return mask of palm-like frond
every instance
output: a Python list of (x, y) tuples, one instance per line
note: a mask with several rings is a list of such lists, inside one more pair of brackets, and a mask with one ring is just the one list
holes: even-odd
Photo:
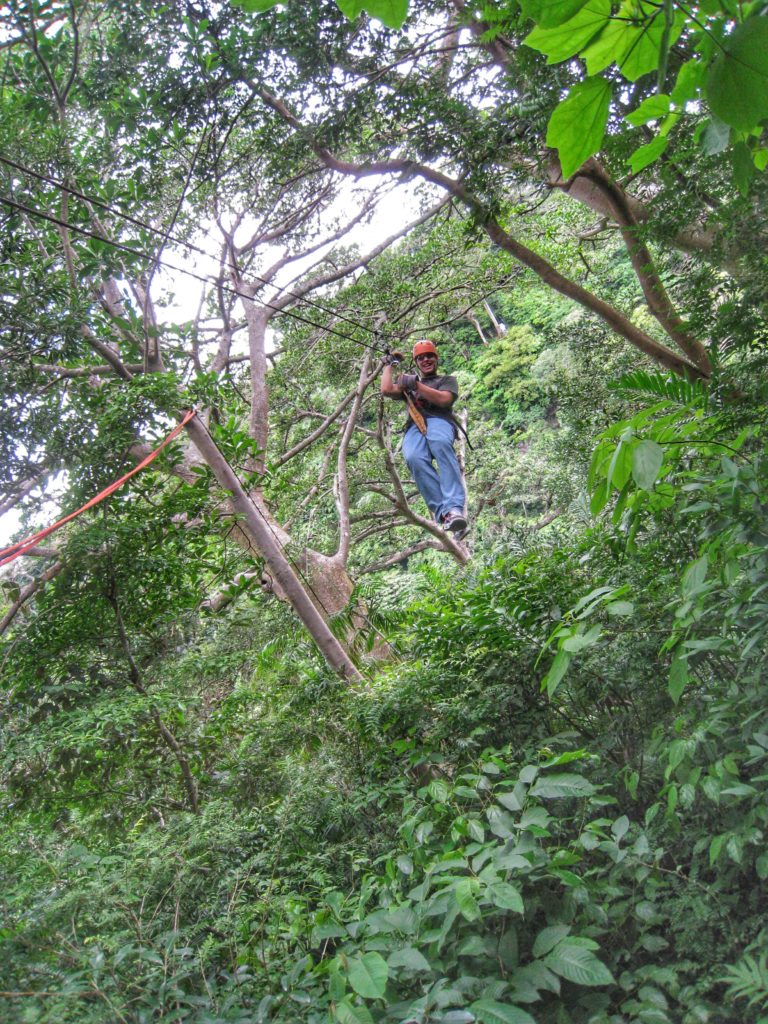
[(695, 408), (704, 408), (706, 403), (706, 392), (701, 381), (689, 381), (676, 376), (639, 370), (635, 370), (625, 374), (610, 386), (623, 397), (633, 399), (641, 397), (665, 400), (671, 404)]

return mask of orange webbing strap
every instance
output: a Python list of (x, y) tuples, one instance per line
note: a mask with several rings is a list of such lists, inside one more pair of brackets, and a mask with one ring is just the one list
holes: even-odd
[(414, 400), (405, 390), (403, 393), (407, 403), (408, 411), (414, 423), (422, 434), (426, 436), (427, 430), (426, 421), (420, 410), (418, 409)]
[(149, 465), (158, 455), (180, 432), (183, 428), (196, 414), (196, 409), (186, 411), (182, 420), (166, 437), (159, 446), (155, 449), (131, 470), (119, 479), (111, 484), (77, 510), (69, 514), (58, 521), (35, 534), (6, 548), (0, 550), (0, 567), (8, 564), (33, 548), (42, 540), (65, 524), (96, 505), (119, 489), (124, 483)]

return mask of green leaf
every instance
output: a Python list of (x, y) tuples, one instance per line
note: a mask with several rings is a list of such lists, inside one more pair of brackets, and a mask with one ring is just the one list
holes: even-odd
[(366, 916), (364, 922), (371, 934), (399, 932), (406, 934), (413, 934), (418, 928), (418, 918), (415, 912), (408, 906), (400, 906), (377, 910)]
[(486, 815), (491, 831), (500, 838), (508, 838), (512, 833), (515, 823), (514, 818), (508, 813), (493, 805), (486, 811)]
[(618, 842), (625, 836), (629, 829), (630, 825), (629, 819), (625, 814), (616, 819), (611, 826), (611, 832)]
[(689, 564), (683, 575), (681, 587), (683, 596), (688, 597), (692, 596), (701, 586), (706, 578), (708, 567), (708, 557), (706, 554)]
[(562, 924), (557, 924), (543, 929), (539, 932), (534, 943), (532, 951), (534, 957), (539, 958), (544, 956), (548, 953), (564, 938), (570, 933), (570, 926)]
[(671, 99), (677, 106), (681, 107), (687, 102), (696, 98), (697, 94), (703, 83), (706, 69), (704, 64), (699, 59), (691, 59), (683, 64), (678, 71), (676, 82), (671, 94)]
[(669, 26), (661, 16), (657, 5), (633, 0), (622, 4), (617, 14), (579, 55), (586, 61), (588, 75), (596, 74), (615, 63), (629, 81), (634, 81), (648, 72), (658, 68), (663, 41), (668, 46), (676, 41), (684, 25), (684, 17), (679, 11)]
[(549, 696), (553, 695), (562, 679), (566, 673), (570, 662), (570, 657), (566, 651), (561, 650), (557, 653), (549, 670), (542, 680), (541, 688), (546, 689)]
[(340, 1024), (373, 1024), (373, 1019), (368, 1009), (363, 1005), (354, 1005), (348, 998), (335, 1005), (333, 1010), (335, 1018)]
[(651, 490), (659, 475), (664, 459), (664, 450), (655, 442), (647, 439), (639, 442), (632, 452), (632, 475), (639, 488), (646, 490)]
[(607, 481), (603, 480), (593, 489), (590, 501), (590, 511), (593, 516), (597, 516), (600, 513), (607, 503), (609, 495), (609, 490), (607, 485)]
[(567, 980), (586, 986), (598, 986), (612, 984), (614, 980), (609, 970), (595, 955), (591, 950), (579, 945), (571, 944), (566, 938), (543, 960), (544, 964), (555, 973)]
[(399, 869), (404, 875), (411, 875), (413, 872), (413, 861), (411, 857), (407, 855), (401, 855), (397, 857), (396, 863)]
[(714, 865), (718, 859), (723, 846), (728, 838), (728, 833), (715, 836), (710, 842), (709, 851), (709, 861), (710, 867)]
[(615, 601), (606, 605), (606, 611), (610, 616), (619, 617), (631, 617), (634, 613), (634, 604), (630, 601)]
[(510, 811), (519, 811), (523, 806), (513, 791), (506, 793), (498, 793), (494, 795), (497, 802)]
[(656, 120), (664, 116), (669, 112), (670, 106), (670, 96), (663, 94), (655, 94), (646, 98), (636, 110), (626, 116), (625, 120), (632, 125), (636, 127), (647, 124), (651, 121)]
[(471, 1004), (470, 1008), (480, 1024), (536, 1024), (534, 1018), (520, 1007), (487, 999), (481, 999)]
[(730, 138), (730, 128), (718, 118), (713, 116), (705, 125), (700, 137), (700, 143), (703, 153), (708, 156), (715, 155), (725, 150), (729, 144)]
[(739, 141), (734, 147), (731, 153), (731, 159), (734, 183), (742, 196), (746, 197), (749, 191), (750, 184), (755, 174), (755, 167), (750, 149), (745, 142)]
[(573, 17), (585, 6), (586, 0), (523, 0), (521, 5), (523, 16), (531, 19), (544, 28), (559, 26)]
[(475, 933), (466, 937), (459, 945), (456, 949), (457, 955), (464, 956), (486, 956), (487, 952), (483, 938), (480, 934)]
[(350, 984), (355, 991), (364, 998), (374, 999), (383, 997), (389, 973), (387, 963), (378, 952), (368, 952), (358, 957), (350, 958), (347, 968), (347, 976)]
[(560, 62), (572, 56), (580, 50), (609, 22), (611, 7), (610, 0), (588, 0), (579, 12), (567, 21), (552, 27), (538, 26), (523, 40), (524, 44), (547, 55), (549, 64)]
[(474, 921), (479, 919), (481, 915), (480, 909), (475, 898), (475, 894), (479, 888), (477, 880), (473, 878), (461, 878), (453, 887), (456, 902), (463, 917), (469, 921)]
[(524, 906), (522, 898), (518, 890), (510, 884), (505, 882), (499, 882), (491, 885), (487, 891), (487, 896), (496, 907), (507, 910), (510, 910), (520, 914), (524, 913)]
[(689, 680), (688, 668), (686, 659), (682, 657), (675, 657), (670, 667), (668, 686), (668, 692), (673, 702), (677, 704), (684, 689)]
[(768, 117), (768, 16), (763, 15), (751, 18), (739, 25), (723, 40), (721, 52), (711, 65), (707, 76), (705, 92), (711, 109), (721, 121), (737, 129), (750, 130)]
[(390, 968), (402, 967), (416, 971), (430, 971), (431, 967), (428, 961), (421, 952), (413, 947), (405, 947), (392, 953), (387, 959), (387, 963)]
[(594, 785), (580, 775), (569, 773), (554, 773), (540, 776), (538, 780), (530, 791), (530, 795), (545, 799), (592, 795), (595, 791)]
[(583, 625), (581, 622), (577, 631), (573, 634), (562, 641), (562, 649), (572, 654), (577, 653), (594, 645), (600, 637), (602, 630), (599, 625), (592, 626), (588, 631), (582, 633)]
[(428, 786), (428, 792), (431, 798), (438, 803), (444, 803), (448, 802), (450, 795), (450, 791), (446, 782), (441, 779), (433, 779)]
[(402, 26), (407, 16), (408, 8), (408, 0), (337, 0), (337, 5), (349, 20), (355, 20), (364, 9), (370, 16), (379, 20), (387, 27), (396, 29)]
[[(665, 19), (659, 15), (657, 5), (641, 1), (639, 6), (646, 16), (646, 21), (640, 25), (629, 23), (630, 31), (627, 35), (625, 48), (622, 53), (614, 56), (615, 62), (623, 74), (629, 81), (634, 82), (643, 75), (655, 70), (659, 67), (661, 49), (665, 46), (665, 57), (669, 47), (677, 41), (685, 24), (685, 15), (681, 10), (676, 10), (671, 23), (665, 24)], [(633, 1), (629, 7), (631, 12), (637, 6)]]
[(263, 13), (276, 6), (279, 0), (232, 0), (233, 6), (238, 7), (247, 13)]
[(658, 135), (648, 143), (637, 148), (630, 156), (628, 161), (633, 173), (638, 173), (657, 160), (665, 151), (669, 143), (669, 139), (663, 135)]
[(568, 95), (553, 111), (548, 126), (546, 140), (547, 145), (558, 150), (563, 177), (567, 179), (591, 156), (600, 149), (604, 136), (611, 96), (611, 87), (608, 81), (598, 77), (588, 79), (571, 88)]

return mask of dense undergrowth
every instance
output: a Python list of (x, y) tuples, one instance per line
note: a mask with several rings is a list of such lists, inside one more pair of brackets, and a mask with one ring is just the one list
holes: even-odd
[[(405, 606), (368, 593), (372, 613), (393, 643), (390, 663), (369, 666), (367, 684), (352, 692), (317, 666), (310, 648), (286, 647), (287, 613), (247, 601), (218, 621), (178, 618), (172, 642), (139, 649), (148, 681), (145, 692), (118, 686), (120, 654), (103, 643), (107, 622), (82, 578), (91, 614), (72, 631), (52, 623), (55, 594), (4, 654), (9, 688), (3, 748), (5, 838), (1, 850), (3, 1020), (47, 1024), (165, 1021), (216, 1022), (382, 1021), (510, 1024), (696, 1024), (767, 1020), (766, 907), (768, 800), (765, 635), (768, 624), (768, 538), (764, 502), (768, 481), (760, 424), (699, 389), (645, 374), (623, 379), (630, 415), (597, 439), (590, 477), (593, 522), (531, 541), (526, 551), (490, 549), (461, 574), (428, 563), (388, 577), (417, 579)], [(181, 762), (150, 727), (157, 713), (174, 728), (193, 778), (200, 813), (191, 813)], [(41, 642), (62, 670), (55, 685), (38, 670)], [(114, 574), (134, 541), (112, 537)], [(182, 594), (186, 577), (181, 569), (167, 584)]]

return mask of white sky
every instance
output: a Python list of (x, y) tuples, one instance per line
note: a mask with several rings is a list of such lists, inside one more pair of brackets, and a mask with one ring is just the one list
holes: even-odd
[[(370, 221), (355, 228), (336, 245), (358, 244), (362, 252), (369, 249), (396, 232), (418, 216), (419, 204), (413, 186), (401, 185), (383, 198)], [(203, 282), (188, 276), (163, 269), (156, 274), (153, 284), (154, 296), (172, 291), (175, 300), (169, 305), (158, 305), (158, 317), (163, 322), (182, 323), (196, 316)], [(35, 507), (32, 526), (24, 533), (28, 535), (56, 521), (59, 515), (59, 506), (56, 493), (63, 486), (64, 478), (60, 474), (58, 481), (50, 486), (45, 494), (37, 489), (25, 500), (25, 508)], [(199, 253), (186, 254), (183, 249), (173, 250), (168, 248), (163, 259), (170, 264), (191, 269), (198, 275), (215, 277), (218, 271), (217, 259), (212, 255), (209, 261)], [(10, 544), (20, 527), (20, 516), (15, 509), (0, 517), (0, 548)], [(215, 253), (220, 241), (212, 235), (209, 244), (203, 243), (199, 247)], [(298, 262), (290, 267), (291, 278), (303, 268)], [(312, 261), (316, 260), (319, 254), (313, 254)], [(54, 534), (51, 543), (56, 543)]]

